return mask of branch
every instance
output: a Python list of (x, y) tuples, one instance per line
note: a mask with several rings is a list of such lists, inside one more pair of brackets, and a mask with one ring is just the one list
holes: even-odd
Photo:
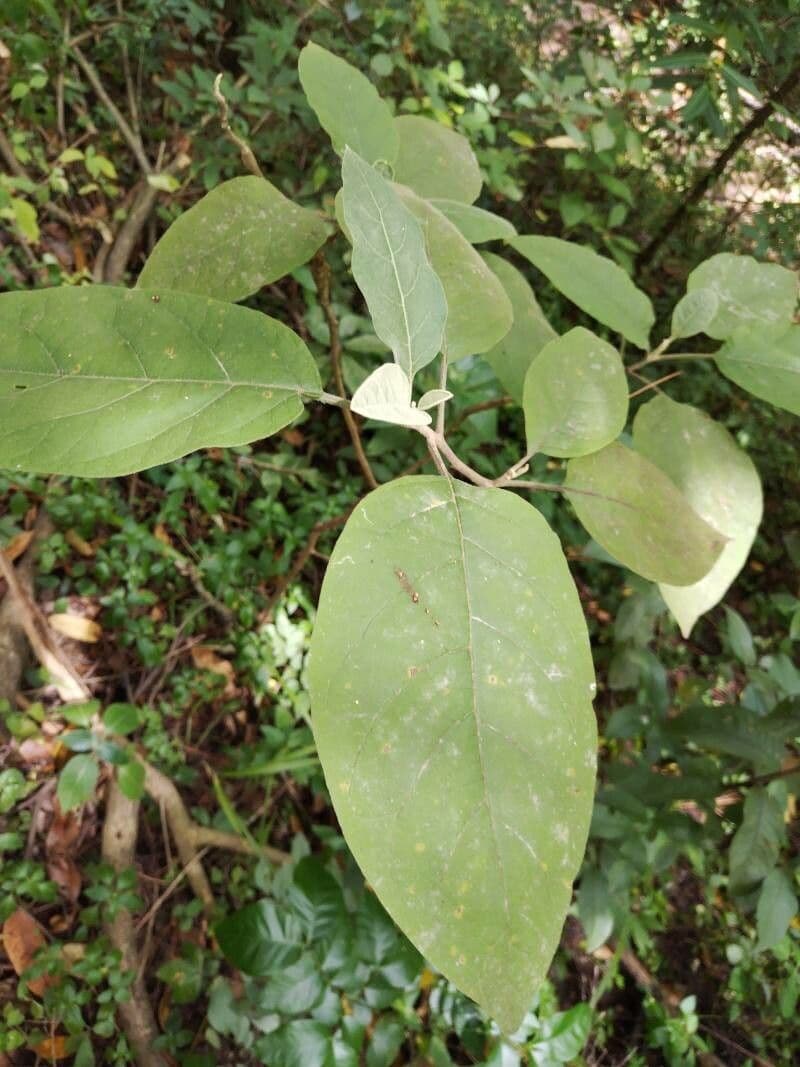
[(343, 514), (317, 524), (312, 529), (306, 544), (296, 555), (289, 569), (284, 575), (280, 576), (265, 609), (261, 614), (261, 620), (266, 621), (271, 619), (274, 609), (288, 588), (300, 575), (306, 564), (316, 549), (317, 543), (323, 534), (344, 524), (350, 516), (352, 508)]
[(214, 81), (213, 94), (219, 105), (219, 119), (222, 130), (227, 139), (239, 149), (241, 161), (247, 170), (255, 176), (265, 178), (263, 173), (248, 143), (236, 134), (229, 124), (228, 109), (227, 101), (221, 90), (222, 73), (218, 73)]
[(77, 45), (72, 44), (71, 49), (73, 55), (89, 81), (98, 97), (107, 109), (130, 148), (145, 176), (152, 174), (153, 169), (145, 153), (141, 139), (134, 131), (116, 106), (106, 90), (95, 67), (84, 55)]
[(695, 183), (636, 258), (636, 269), (641, 270), (653, 261), (663, 245), (684, 220), (690, 208), (699, 202), (705, 194), (720, 178), (730, 162), (749, 139), (766, 124), (776, 110), (790, 95), (800, 83), (800, 63), (788, 75), (763, 106), (754, 112), (750, 119), (733, 138), (707, 171), (697, 179)]
[(509, 396), (504, 396), (471, 405), (461, 410), (452, 421), (450, 428), (451, 433), (460, 427), (467, 418), (474, 414), (484, 411), (512, 405), (516, 402)]
[[(117, 1009), (120, 1022), (134, 1055), (138, 1067), (166, 1067), (166, 1061), (153, 1047), (159, 1032), (144, 986), (136, 944), (133, 917), (128, 909), (119, 907), (114, 918), (105, 926), (111, 944), (122, 954), (121, 967), (133, 976), (129, 1000), (119, 1003)], [(112, 778), (108, 788), (102, 838), (102, 859), (118, 872), (134, 867), (140, 802), (127, 799), (118, 787), (116, 779)]]
[[(324, 256), (324, 252), (320, 250), (315, 254), (311, 265), (319, 300), (329, 331), (330, 352), (335, 385), (340, 398), (346, 401), (346, 392), (342, 370), (342, 350), (337, 319), (332, 306), (330, 288), (330, 269)], [(362, 474), (370, 489), (378, 488), (378, 483), (364, 451), (356, 418), (347, 406), (342, 405), (342, 411)]]
[(208, 912), (213, 911), (214, 901), (211, 887), (201, 861), (200, 851), (204, 848), (221, 848), (243, 854), (259, 856), (280, 864), (288, 862), (290, 858), (287, 854), (270, 846), (254, 846), (239, 835), (203, 826), (191, 818), (176, 786), (168, 777), (137, 755), (138, 759), (145, 771), (145, 790), (161, 807), (189, 883), (193, 891)]

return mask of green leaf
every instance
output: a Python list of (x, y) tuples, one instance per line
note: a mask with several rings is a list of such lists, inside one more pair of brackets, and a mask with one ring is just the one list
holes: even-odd
[(742, 617), (738, 612), (726, 605), (725, 607), (728, 641), (734, 654), (744, 666), (756, 666), (756, 652), (751, 631)]
[(714, 357), (720, 371), (731, 380), (754, 395), (790, 412), (800, 415), (800, 325), (788, 324), (747, 326), (737, 329)]
[(287, 919), (282, 919), (272, 901), (262, 900), (245, 907), (223, 918), (215, 927), (215, 934), (222, 952), (232, 965), (247, 974), (257, 976), (266, 976), (293, 964), (300, 958), (303, 945), (299, 930), (294, 930)]
[(289, 895), (290, 902), (303, 923), (308, 938), (314, 940), (331, 937), (340, 932), (347, 921), (347, 914), (341, 886), (317, 857), (309, 856), (301, 859), (293, 871), (293, 881)]
[(257, 1054), (261, 1061), (271, 1067), (334, 1067), (335, 1062), (330, 1029), (326, 1024), (309, 1019), (295, 1019), (259, 1039), (253, 1051)]
[(233, 302), (244, 299), (308, 261), (326, 240), (328, 227), (317, 214), (293, 203), (268, 181), (255, 176), (242, 176), (223, 182), (174, 221), (158, 242), (146, 262), (136, 287), (158, 290), (176, 290)]
[(513, 321), (512, 307), (501, 283), (488, 267), (480, 255), (448, 220), (428, 202), (417, 196), (408, 188), (395, 186), (404, 203), (422, 223), (431, 263), (443, 286), (446, 299), (447, 315), (443, 347), (452, 362), (467, 355), (482, 353), (491, 348), (508, 333)]
[(430, 203), (449, 220), (459, 231), (464, 238), (472, 244), (479, 244), (494, 240), (504, 240), (516, 234), (516, 229), (508, 220), (485, 210), (456, 200), (448, 199), (431, 198)]
[(527, 258), (544, 273), (553, 285), (576, 305), (603, 324), (620, 333), (634, 344), (643, 349), (649, 348), (648, 336), (655, 318), (651, 302), (647, 296), (635, 286), (626, 272), (614, 262), (585, 247), (553, 237), (524, 236), (511, 239), (509, 244)]
[(303, 410), (301, 395), (320, 393), (319, 374), (303, 341), (281, 323), (248, 309), (187, 294), (162, 293), (99, 286), (78, 288), (64, 287), (0, 296), (0, 467), (92, 477), (114, 476), (164, 463), (201, 447), (241, 445), (266, 436), (289, 424)]
[(145, 775), (145, 768), (136, 758), (132, 758), (119, 766), (117, 772), (117, 779), (120, 789), (125, 796), (133, 800), (139, 800), (144, 795)]
[(512, 305), (513, 322), (509, 331), (493, 348), (483, 353), (483, 357), (491, 366), (501, 383), (515, 401), (521, 404), (525, 375), (533, 360), (546, 344), (558, 336), (544, 315), (529, 284), (522, 273), (504, 259), (491, 253), (484, 253), (483, 260), (500, 281)]
[(99, 768), (94, 755), (83, 754), (72, 757), (63, 768), (59, 776), (57, 788), (57, 797), (62, 810), (65, 813), (84, 804), (93, 797), (99, 774)]
[(399, 149), (394, 170), (395, 181), (409, 187), (422, 198), (441, 198), (471, 204), (478, 197), (482, 184), (480, 168), (471, 146), (466, 138), (438, 122), (420, 116), (402, 116), (394, 120), (399, 139)]
[(125, 703), (116, 703), (108, 706), (103, 716), (103, 727), (110, 733), (124, 735), (134, 732), (139, 727), (141, 720), (140, 711), (136, 706)]
[(777, 868), (769, 873), (763, 883), (759, 896), (756, 913), (758, 938), (755, 951), (761, 951), (772, 948), (780, 942), (786, 934), (790, 924), (798, 910), (798, 902), (793, 882), (784, 870)]
[(372, 492), (354, 511), (334, 551), (323, 586), (312, 642), (309, 679), (315, 737), (328, 785), (345, 836), (365, 876), (398, 924), (432, 963), (511, 1032), (519, 1025), (549, 964), (558, 939), (587, 834), (594, 779), (596, 732), (590, 701), (595, 688), (586, 625), (559, 543), (537, 510), (506, 490), (483, 490), (436, 476), (399, 479)]
[(609, 888), (605, 875), (597, 868), (587, 868), (582, 875), (578, 895), (578, 915), (584, 930), (586, 943), (585, 952), (591, 953), (604, 944), (611, 935), (614, 925), (614, 919)]
[(382, 160), (392, 165), (397, 157), (399, 138), (395, 121), (389, 107), (366, 76), (342, 59), (310, 41), (300, 52), (298, 68), (302, 88), (321, 125), (329, 135), (337, 154), (342, 155), (347, 145), (370, 164)]
[(406, 1027), (398, 1017), (383, 1015), (378, 1021), (373, 1031), (366, 1054), (366, 1067), (392, 1067), (396, 1060), (398, 1053), (406, 1035)]
[(782, 806), (765, 788), (754, 788), (749, 791), (745, 799), (743, 819), (731, 842), (729, 853), (730, 873), (730, 891), (735, 895), (741, 895), (755, 888), (768, 874), (774, 866), (785, 837)]
[(30, 242), (38, 242), (40, 235), (40, 231), (37, 218), (36, 208), (26, 200), (12, 196), (10, 203), (12, 216), (23, 237)]
[(431, 416), (411, 405), (412, 391), (411, 383), (404, 370), (396, 364), (385, 364), (380, 366), (367, 377), (354, 393), (350, 406), (352, 411), (365, 417), (408, 427), (422, 426), (430, 424)]
[(636, 415), (633, 432), (635, 449), (668, 476), (700, 517), (729, 539), (711, 570), (694, 585), (677, 587), (662, 583), (660, 590), (670, 610), (678, 622), (684, 637), (688, 637), (697, 619), (720, 602), (745, 563), (761, 520), (763, 505), (761, 485), (757, 470), (751, 460), (725, 428), (696, 407), (678, 403), (662, 394), (641, 407)]
[(399, 197), (395, 189), (358, 155), (347, 148), (342, 163), (344, 215), (353, 245), (352, 273), (366, 300), (377, 335), (391, 348), (395, 359), (411, 381), (417, 371), (432, 361), (440, 350), (448, 309), (442, 284), (428, 260), (421, 226)]
[(453, 398), (453, 394), (449, 391), (445, 389), (433, 389), (424, 393), (419, 400), (416, 406), (422, 411), (426, 411), (439, 406)]
[(715, 339), (727, 339), (739, 327), (748, 326), (758, 328), (765, 325), (771, 326), (788, 325), (794, 313), (798, 295), (798, 278), (794, 272), (773, 263), (760, 262), (750, 256), (722, 253), (708, 259), (692, 271), (687, 281), (687, 292), (708, 288), (716, 294), (719, 304), (713, 320), (704, 328), (704, 332)]
[(691, 585), (705, 576), (718, 559), (726, 540), (696, 513), (670, 479), (647, 459), (618, 442), (590, 455), (569, 461), (565, 486), (575, 491), (568, 496), (579, 519), (594, 539), (623, 565), (650, 580), (678, 585)]
[(685, 294), (674, 308), (672, 318), (670, 334), (676, 338), (683, 338), (692, 336), (706, 331), (713, 321), (719, 309), (719, 298), (715, 290), (708, 288), (698, 288)]
[(75, 703), (67, 705), (59, 709), (59, 714), (68, 722), (74, 725), (84, 727), (90, 726), (95, 715), (97, 715), (101, 706), (100, 701), (96, 700), (91, 700), (83, 702)]
[(523, 402), (528, 449), (550, 456), (563, 457), (579, 456), (599, 450), (617, 438), (624, 428), (628, 410), (628, 388), (624, 366), (617, 350), (588, 330), (578, 327), (545, 345), (530, 365), (524, 381)]

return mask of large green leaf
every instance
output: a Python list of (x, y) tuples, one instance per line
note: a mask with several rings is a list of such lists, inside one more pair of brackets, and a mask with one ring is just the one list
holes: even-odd
[(241, 300), (308, 261), (327, 238), (327, 226), (316, 214), (293, 203), (268, 181), (253, 175), (230, 179), (216, 187), (173, 223), (158, 242), (145, 264), (138, 281), (138, 288), (177, 290), (234, 302)]
[(511, 239), (509, 243), (544, 273), (555, 287), (580, 308), (642, 349), (649, 348), (648, 336), (654, 321), (654, 312), (649, 298), (635, 286), (626, 272), (614, 262), (590, 249), (558, 238), (538, 236), (522, 236)]
[(500, 281), (487, 266), (481, 256), (461, 234), (456, 227), (428, 202), (406, 187), (395, 186), (404, 203), (422, 224), (432, 265), (443, 286), (447, 305), (447, 317), (443, 347), (449, 359), (454, 361), (467, 355), (485, 352), (507, 334), (512, 325), (513, 315), (511, 304)]
[(729, 539), (717, 561), (705, 577), (691, 586), (660, 585), (661, 593), (680, 626), (684, 636), (688, 637), (697, 619), (721, 600), (746, 561), (762, 516), (763, 503), (760, 479), (751, 459), (738, 445), (726, 429), (698, 408), (676, 402), (661, 394), (641, 407), (634, 422), (634, 442), (636, 450), (662, 470), (676, 485), (697, 514)]
[(0, 296), (0, 467), (95, 477), (117, 475), (167, 462), (201, 447), (240, 445), (276, 432), (302, 412), (302, 396), (320, 394), (319, 374), (305, 345), (289, 328), (255, 311), (190, 294), (96, 287), (48, 289)]
[(761, 951), (772, 948), (782, 940), (798, 910), (798, 901), (795, 889), (796, 883), (781, 868), (776, 868), (768, 874), (761, 889), (757, 906), (757, 927), (758, 939), (755, 951)]
[(512, 223), (504, 218), (486, 210), (456, 200), (432, 198), (430, 202), (448, 219), (471, 244), (479, 244), (494, 240), (504, 240), (516, 234), (516, 230)]
[(592, 803), (596, 734), (591, 704), (594, 682), (585, 621), (558, 541), (535, 508), (505, 490), (481, 490), (442, 477), (401, 478), (371, 493), (354, 511), (334, 551), (324, 583), (312, 641), (310, 680), (314, 731), (331, 796), (347, 840), (368, 881), (403, 930), (431, 961), (511, 1032), (520, 1024), (556, 946), (585, 842)]
[(513, 321), (511, 328), (493, 348), (483, 353), (483, 357), (492, 367), (498, 379), (514, 400), (521, 404), (525, 377), (529, 367), (544, 345), (558, 336), (544, 315), (528, 282), (521, 272), (502, 257), (486, 252), (483, 259), (502, 284), (512, 305)]
[(419, 116), (403, 116), (394, 120), (399, 139), (399, 150), (395, 166), (395, 180), (411, 188), (419, 195), (426, 198), (444, 198), (470, 204), (478, 197), (482, 183), (480, 169), (470, 144), (466, 138), (436, 121)]
[(393, 164), (397, 156), (399, 140), (394, 118), (389, 107), (366, 76), (345, 61), (322, 47), (310, 42), (301, 50), (298, 67), (301, 84), (310, 105), (323, 127), (329, 135), (336, 151), (342, 155), (347, 145), (370, 163), (380, 160)]
[(599, 450), (617, 438), (624, 428), (628, 410), (628, 388), (624, 366), (617, 350), (587, 329), (578, 327), (545, 345), (530, 365), (525, 378), (523, 404), (528, 448), (550, 456), (563, 457), (579, 456)]
[(448, 308), (442, 283), (428, 260), (422, 228), (412, 212), (404, 205), (395, 188), (354, 152), (346, 149), (343, 160), (343, 210), (353, 248), (352, 259), (353, 275), (367, 302), (376, 333), (392, 350), (395, 359), (411, 381), (417, 371), (432, 361), (441, 348)]
[(800, 415), (800, 325), (786, 324), (744, 326), (736, 330), (715, 356), (718, 367), (725, 376), (755, 395), (781, 408)]
[(737, 328), (745, 326), (787, 325), (793, 316), (798, 296), (798, 278), (794, 272), (773, 263), (760, 262), (750, 256), (720, 253), (700, 264), (688, 277), (687, 292), (704, 289), (712, 290), (718, 298), (718, 307), (712, 320), (703, 327), (703, 332), (717, 339), (727, 339)]
[(613, 443), (600, 451), (569, 461), (565, 486), (574, 490), (569, 498), (580, 520), (595, 540), (621, 563), (650, 580), (679, 585), (691, 585), (705, 576), (718, 559), (726, 540), (696, 513), (670, 479), (646, 458), (619, 443)]

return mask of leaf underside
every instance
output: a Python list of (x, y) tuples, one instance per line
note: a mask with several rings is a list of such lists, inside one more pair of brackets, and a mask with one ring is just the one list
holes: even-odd
[(593, 673), (585, 621), (558, 541), (536, 509), (504, 490), (483, 490), (434, 476), (401, 479), (372, 492), (353, 513), (336, 547), (326, 575), (313, 636), (310, 675), (314, 731), (331, 796), (349, 844), (367, 879), (402, 929), (431, 961), (511, 1032), (521, 1021), (555, 951), (588, 830), (594, 781), (596, 730), (591, 704)]
[(616, 442), (595, 453), (569, 461), (565, 487), (574, 490), (569, 499), (579, 519), (596, 541), (624, 565), (647, 579), (681, 586), (691, 585), (703, 578), (716, 562), (727, 540), (695, 512), (671, 480), (656, 466), (633, 450)]
[(343, 207), (347, 226), (353, 246), (352, 265), (353, 275), (366, 300), (377, 335), (391, 348), (395, 359), (411, 381), (417, 371), (433, 360), (440, 349), (448, 309), (442, 285), (428, 260), (423, 233), (419, 222), (403, 203), (392, 186), (354, 152), (347, 149), (343, 159)]
[(698, 515), (729, 539), (717, 561), (705, 577), (690, 586), (659, 585), (662, 595), (687, 638), (699, 616), (720, 602), (746, 561), (762, 516), (763, 504), (760, 479), (751, 459), (739, 446), (727, 430), (698, 408), (675, 402), (662, 394), (642, 406), (636, 414), (633, 431), (636, 450), (661, 469), (675, 484)]
[(301, 339), (281, 323), (246, 308), (189, 294), (93, 286), (8, 294), (0, 298), (0, 467), (92, 477), (120, 475), (166, 462), (202, 447), (240, 445), (276, 432), (301, 414), (303, 394), (319, 394), (321, 387), (315, 364)]

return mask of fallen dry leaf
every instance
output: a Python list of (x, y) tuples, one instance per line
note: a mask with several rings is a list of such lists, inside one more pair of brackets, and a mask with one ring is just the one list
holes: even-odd
[(154, 537), (162, 543), (171, 548), (171, 540), (168, 532), (165, 526), (161, 523), (157, 523), (153, 532)]
[(196, 645), (191, 648), (191, 656), (195, 666), (200, 669), (207, 670), (226, 678), (226, 683), (223, 695), (230, 696), (236, 692), (234, 667), (231, 662), (218, 656), (214, 650), (206, 646)]
[(79, 535), (74, 529), (68, 529), (64, 535), (66, 542), (76, 551), (85, 558), (92, 558), (95, 554), (95, 550), (93, 546)]
[(29, 531), (23, 531), (12, 537), (9, 542), (3, 550), (4, 555), (8, 562), (13, 562), (23, 554), (31, 543), (34, 535), (34, 530)]
[(96, 643), (102, 637), (102, 628), (98, 623), (82, 616), (64, 613), (57, 613), (48, 616), (48, 622), (52, 629), (74, 640), (86, 643)]
[[(3, 948), (16, 974), (21, 975), (32, 963), (36, 954), (46, 943), (44, 935), (37, 921), (25, 909), (17, 909), (6, 920), (2, 928)], [(28, 988), (36, 996), (41, 996), (48, 985), (52, 984), (52, 979), (45, 976), (28, 981)]]
[(53, 1035), (46, 1038), (41, 1042), (31, 1047), (32, 1051), (45, 1059), (52, 1060), (60, 1060), (72, 1055), (68, 1048), (68, 1038), (64, 1035)]

